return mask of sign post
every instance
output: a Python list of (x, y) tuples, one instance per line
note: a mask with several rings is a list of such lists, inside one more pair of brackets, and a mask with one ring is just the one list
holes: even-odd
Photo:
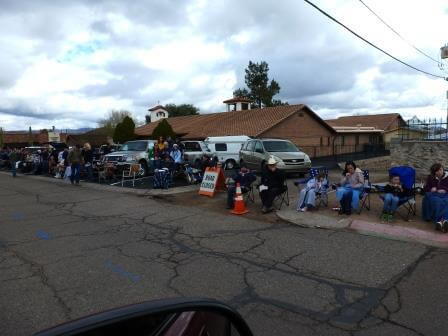
[(203, 195), (211, 197), (214, 197), (215, 191), (226, 191), (225, 182), (225, 178), (223, 172), (221, 168), (206, 168), (202, 181), (200, 186), (199, 195)]

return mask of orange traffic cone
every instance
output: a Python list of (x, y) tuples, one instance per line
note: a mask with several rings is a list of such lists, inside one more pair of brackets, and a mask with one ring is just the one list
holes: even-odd
[(240, 185), (241, 184), (237, 183), (236, 192), (234, 209), (230, 212), (237, 215), (241, 215), (249, 212), (246, 207), (243, 198)]

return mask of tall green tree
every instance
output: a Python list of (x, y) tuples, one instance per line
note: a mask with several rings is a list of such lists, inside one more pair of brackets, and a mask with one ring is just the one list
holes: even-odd
[(114, 132), (113, 137), (114, 142), (119, 143), (123, 143), (127, 141), (134, 140), (135, 138), (135, 124), (133, 120), (129, 116), (125, 116), (122, 122), (118, 124), (115, 128)]
[(29, 146), (32, 146), (34, 142), (33, 139), (33, 135), (31, 126), (29, 126), (28, 137)]
[(169, 117), (173, 117), (191, 115), (198, 115), (200, 110), (198, 108), (191, 104), (182, 104), (178, 105), (174, 104), (166, 104), (165, 107), (169, 114)]
[(162, 137), (165, 139), (169, 136), (173, 138), (177, 135), (175, 133), (171, 126), (166, 119), (162, 119), (154, 129), (152, 133), (152, 139), (159, 139), (157, 138)]
[(270, 80), (268, 75), (269, 71), (269, 66), (267, 62), (263, 61), (256, 63), (249, 61), (249, 65), (245, 70), (245, 83), (249, 90), (244, 88), (240, 88), (234, 91), (234, 97), (244, 97), (251, 98), (254, 102), (254, 107), (267, 107), (287, 104), (277, 100), (273, 100), (273, 97), (280, 92), (280, 85), (274, 79)]
[(132, 117), (132, 115), (130, 111), (124, 110), (111, 110), (107, 115), (105, 118), (99, 120), (98, 123), (99, 128), (100, 128), (104, 129), (104, 133), (111, 136), (114, 134), (114, 131), (118, 124), (122, 122), (126, 116), (128, 117)]
[(4, 134), (3, 129), (4, 128), (0, 127), (0, 148), (3, 148), (4, 144)]

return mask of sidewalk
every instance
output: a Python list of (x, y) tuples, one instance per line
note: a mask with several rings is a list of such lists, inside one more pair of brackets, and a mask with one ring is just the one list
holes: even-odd
[(296, 189), (295, 194), (291, 191), (290, 196), (290, 206), (281, 210), (276, 213), (279, 218), (288, 222), (304, 227), (337, 230), (347, 230), (356, 232), (360, 234), (375, 236), (391, 239), (404, 241), (415, 242), (435, 247), (448, 248), (448, 234), (444, 234), (434, 230), (433, 224), (425, 222), (419, 217), (421, 213), (420, 205), (421, 203), (421, 197), (417, 197), (417, 216), (413, 217), (407, 222), (398, 217), (391, 223), (380, 223), (379, 217), (382, 207), (382, 202), (376, 194), (371, 194), (371, 211), (363, 210), (362, 215), (354, 214), (350, 216), (339, 216), (336, 211), (332, 211), (332, 207), (337, 205), (334, 192), (329, 195), (329, 207), (310, 212), (300, 212), (296, 211)]

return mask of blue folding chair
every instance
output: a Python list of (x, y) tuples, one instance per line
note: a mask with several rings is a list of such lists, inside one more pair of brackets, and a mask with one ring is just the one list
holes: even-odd
[[(407, 189), (411, 191), (411, 194), (407, 197), (400, 198), (397, 210), (401, 207), (405, 209), (405, 213), (404, 217), (400, 212), (397, 211), (403, 219), (409, 221), (411, 215), (416, 216), (416, 189), (415, 184), (416, 172), (414, 168), (407, 166), (397, 166), (399, 167), (394, 167), (389, 170), (389, 176), (396, 175), (400, 177), (400, 181), (403, 186)], [(380, 193), (384, 193), (385, 186), (375, 185), (375, 189)], [(384, 195), (380, 195), (380, 197), (384, 202)]]
[(316, 207), (318, 208), (323, 204), (326, 208), (328, 205), (328, 190), (330, 185), (328, 175), (328, 170), (326, 167), (322, 166), (317, 166), (319, 167), (311, 167), (309, 173), (309, 177), (304, 179), (301, 179), (294, 181), (294, 185), (298, 186), (302, 184), (306, 184), (312, 179), (316, 177), (319, 173), (323, 172), (325, 176), (326, 181), (327, 181), (325, 185), (323, 186), (326, 191), (322, 192), (317, 192), (316, 195)]

